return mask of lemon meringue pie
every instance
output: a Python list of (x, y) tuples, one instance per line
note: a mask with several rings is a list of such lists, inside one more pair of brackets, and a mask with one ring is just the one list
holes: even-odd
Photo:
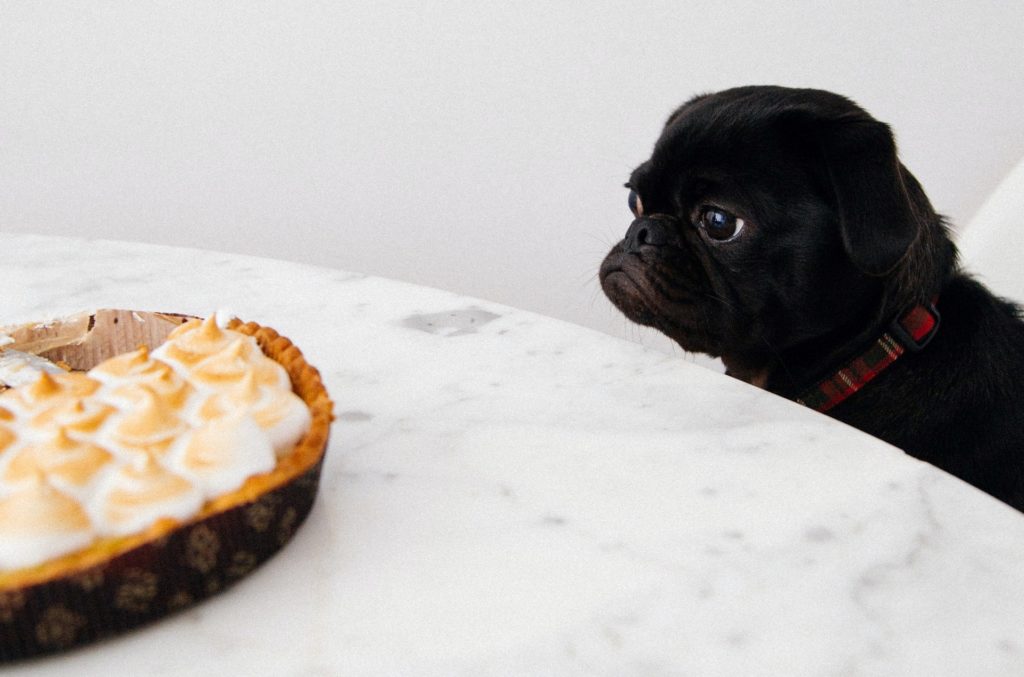
[[(292, 344), (272, 330), (235, 320), (221, 328), (213, 316), (180, 324), (153, 350), (143, 347), (105, 359), (85, 371), (61, 373), (43, 368), (35, 379), (0, 392), (0, 607), (13, 594), (26, 621), (14, 647), (0, 622), (0, 657), (19, 657), (59, 649), (130, 627), (161, 615), (159, 589), (143, 613), (131, 608), (111, 627), (89, 623), (90, 606), (107, 604), (110, 598), (87, 599), (77, 613), (84, 619), (71, 640), (52, 646), (30, 634), (42, 611), (30, 592), (52, 586), (43, 596), (51, 602), (56, 585), (79, 580), (88, 574), (115, 585), (126, 562), (161, 560), (156, 580), (167, 579), (167, 600), (194, 600), (221, 587), (220, 579), (209, 578), (222, 560), (261, 561), (288, 539), (279, 534), (269, 553), (257, 554), (262, 533), (253, 517), (259, 504), (281, 505), (297, 479), (303, 479), (300, 501), (311, 506), (331, 418), (331, 404), (317, 374)], [(218, 545), (198, 569), (192, 559), (195, 534)], [(167, 570), (166, 552), (182, 546), (183, 575)], [(230, 558), (219, 553), (230, 542), (239, 548)]]

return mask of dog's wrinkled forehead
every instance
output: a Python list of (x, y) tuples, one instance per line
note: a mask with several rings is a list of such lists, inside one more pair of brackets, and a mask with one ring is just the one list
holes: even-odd
[(652, 190), (672, 190), (674, 186), (664, 185), (667, 178), (689, 177), (695, 172), (707, 179), (723, 175), (740, 180), (745, 176), (762, 179), (811, 171), (820, 155), (817, 142), (816, 124), (826, 120), (841, 120), (869, 116), (848, 99), (830, 92), (769, 87), (743, 87), (695, 97), (675, 111), (669, 118), (649, 160), (638, 168), (633, 178), (635, 185), (648, 184)]
[(740, 134), (764, 132), (780, 122), (797, 117), (823, 119), (870, 119), (869, 115), (849, 99), (829, 91), (809, 89), (794, 89), (766, 86), (749, 86), (696, 96), (675, 111), (666, 122), (664, 130), (693, 135), (696, 130), (714, 133), (728, 131)]

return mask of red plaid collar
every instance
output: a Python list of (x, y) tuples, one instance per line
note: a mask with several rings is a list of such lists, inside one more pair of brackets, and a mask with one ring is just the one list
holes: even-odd
[(820, 412), (828, 411), (862, 388), (906, 352), (920, 352), (932, 340), (940, 324), (940, 315), (935, 306), (936, 300), (926, 305), (917, 305), (890, 323), (887, 331), (870, 347), (832, 375), (821, 381), (796, 401)]

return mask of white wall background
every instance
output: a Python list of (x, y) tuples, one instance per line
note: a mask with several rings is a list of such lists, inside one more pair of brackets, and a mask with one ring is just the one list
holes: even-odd
[(138, 240), (251, 253), (378, 274), (459, 291), (548, 314), (662, 347), (668, 346), (627, 326), (601, 295), (594, 275), (602, 255), (629, 225), (622, 182), (649, 151), (668, 112), (694, 93), (753, 82), (818, 87), (844, 92), (895, 127), (905, 163), (917, 174), (939, 209), (964, 224), (1024, 151), (1024, 7), (1018, 2), (765, 2), (761, 0), (628, 3), (615, 2), (43, 2), (6, 0), (0, 6), (0, 230)]

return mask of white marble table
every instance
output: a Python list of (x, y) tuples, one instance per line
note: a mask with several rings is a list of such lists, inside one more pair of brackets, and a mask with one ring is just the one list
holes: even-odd
[(186, 612), (112, 641), (4, 670), (9, 675), (638, 675), (952, 675), (1020, 675), (1024, 669), (1024, 516), (884, 444), (784, 400), (672, 357), (555, 320), (440, 291), (336, 271), (224, 254), (131, 244), (0, 235), (0, 324), (98, 307), (124, 307), (205, 314), (220, 307), (275, 327), (295, 340), (324, 374), (338, 411), (317, 505), (294, 541), (279, 555), (238, 585)]

